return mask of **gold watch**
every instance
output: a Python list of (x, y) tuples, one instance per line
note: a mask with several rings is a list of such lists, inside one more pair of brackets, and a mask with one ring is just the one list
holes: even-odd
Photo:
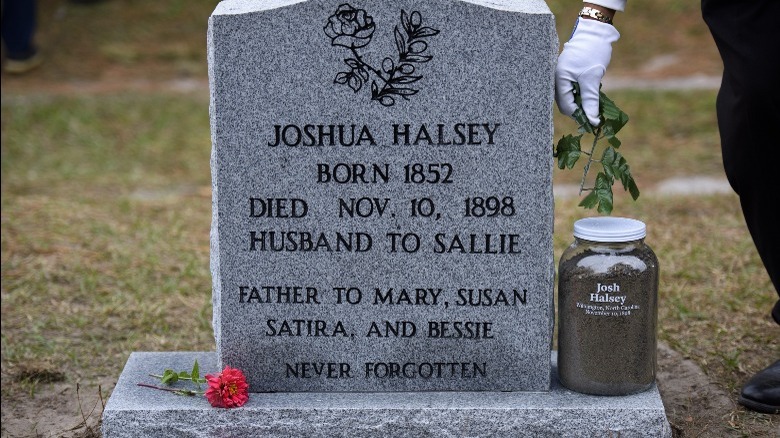
[(612, 24), (612, 18), (608, 17), (600, 11), (596, 9), (591, 7), (586, 6), (580, 11), (579, 16), (582, 17), (588, 17), (607, 24)]

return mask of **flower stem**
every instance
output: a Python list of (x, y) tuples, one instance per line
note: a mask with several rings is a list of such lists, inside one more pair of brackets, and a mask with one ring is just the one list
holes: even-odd
[[(177, 376), (177, 379), (180, 380), (192, 380), (192, 378), (190, 377)], [(153, 374), (149, 374), (150, 377), (153, 377), (159, 379), (161, 379), (165, 376)]]
[(137, 386), (145, 387), (164, 391), (173, 392), (179, 392), (179, 390), (168, 388), (158, 387), (158, 386), (141, 383), (137, 383)]
[(137, 386), (160, 390), (162, 391), (171, 392), (177, 395), (185, 396), (189, 396), (204, 395), (204, 393), (202, 392), (192, 390), (182, 389), (165, 388), (147, 384), (141, 383), (137, 383)]
[(585, 185), (586, 177), (589, 171), (591, 165), (595, 160), (593, 158), (598, 140), (600, 139), (601, 127), (595, 129), (594, 134), (594, 138), (591, 149), (590, 153), (586, 153), (588, 156), (588, 161), (585, 166), (583, 171), (583, 175), (581, 181), (579, 195), (582, 195), (583, 191), (585, 191)]

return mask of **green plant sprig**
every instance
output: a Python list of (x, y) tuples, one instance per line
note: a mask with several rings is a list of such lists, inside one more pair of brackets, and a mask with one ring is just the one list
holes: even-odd
[(191, 381), (197, 385), (200, 390), (200, 384), (206, 383), (206, 379), (199, 376), (199, 366), (197, 360), (196, 360), (191, 371), (180, 371), (178, 373), (171, 369), (165, 369), (162, 375), (149, 374), (150, 376), (159, 379), (164, 385), (171, 385), (180, 380), (187, 380)]
[[(639, 197), (640, 192), (630, 171), (630, 167), (625, 158), (617, 149), (622, 145), (616, 135), (628, 122), (630, 117), (600, 90), (599, 109), (599, 116), (601, 123), (596, 127), (591, 125), (582, 107), (579, 85), (574, 81), (574, 95), (578, 109), (574, 112), (573, 117), (579, 126), (578, 135), (567, 134), (558, 141), (554, 155), (560, 169), (572, 169), (583, 154), (588, 157), (587, 161), (584, 165), (579, 194), (590, 192), (578, 205), (588, 209), (596, 207), (599, 213), (609, 215), (613, 209), (613, 194), (612, 187), (616, 180), (620, 180), (625, 190), (629, 191), (634, 201)], [(585, 187), (587, 176), (593, 163), (599, 163), (602, 169), (597, 175), (593, 187)], [(593, 136), (590, 151), (582, 151), (581, 140), (587, 133)], [(606, 146), (598, 159), (597, 157), (597, 147), (600, 141), (606, 139)]]

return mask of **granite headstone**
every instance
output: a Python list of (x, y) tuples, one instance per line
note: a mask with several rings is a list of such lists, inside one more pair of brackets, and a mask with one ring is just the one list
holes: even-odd
[[(456, 437), (529, 438), (548, 437), (585, 438), (600, 437), (671, 438), (672, 434), (657, 387), (638, 394), (610, 397), (586, 395), (567, 390), (553, 377), (550, 392), (489, 392), (275, 393), (251, 394), (248, 403), (239, 409), (214, 409), (201, 397), (178, 397), (162, 391), (155, 391), (137, 386), (138, 381), (148, 381), (149, 370), (167, 367), (186, 370), (196, 359), (205, 370), (218, 369), (214, 352), (134, 352), (130, 356), (103, 413), (102, 436), (108, 438), (230, 437), (237, 438), (275, 437), (357, 437), (361, 438), (380, 437)], [(174, 388), (192, 388), (185, 382), (178, 382)], [(553, 376), (555, 374), (556, 356), (552, 353)]]
[(553, 17), (543, 0), (307, 1), (228, 0), (220, 3), (209, 20), (208, 45), (211, 100), (213, 211), (211, 238), (214, 326), (219, 363), (243, 369), (253, 391), (548, 391), (550, 386), (550, 355), (553, 321), (553, 278), (552, 115), (553, 73), (558, 46)]

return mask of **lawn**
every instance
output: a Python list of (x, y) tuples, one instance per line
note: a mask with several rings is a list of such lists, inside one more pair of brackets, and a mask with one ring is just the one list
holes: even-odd
[[(149, 95), (5, 98), (2, 107), (2, 340), (3, 398), (13, 397), (18, 384), (32, 393), (48, 379), (83, 382), (118, 375), (131, 351), (212, 350), (209, 256), (210, 194), (208, 103), (203, 96)], [(661, 270), (659, 338), (696, 361), (720, 387), (734, 394), (748, 374), (762, 368), (780, 353), (776, 328), (767, 315), (775, 297), (747, 233), (734, 195), (670, 197), (651, 189), (662, 178), (690, 174), (723, 177), (712, 111), (714, 91), (692, 92), (616, 92), (611, 95), (633, 118), (621, 134), (622, 148), (644, 193), (636, 203), (618, 188), (614, 215), (637, 217), (648, 223), (648, 242), (659, 256)], [(556, 200), (555, 243), (556, 260), (570, 242), (573, 220), (595, 213), (578, 208), (576, 197)], [(762, 416), (738, 411), (736, 429), (769, 423)], [(578, 170), (555, 171), (556, 185), (580, 180)], [(573, 129), (573, 121), (556, 117), (557, 137)]]
[[(76, 89), (83, 84), (133, 84), (137, 81), (206, 80), (205, 25), (216, 1), (106, 1), (84, 6), (56, 0), (42, 0), (40, 38), (48, 63), (27, 78), (3, 78), (1, 163), (2, 363), (3, 437), (7, 436), (6, 421), (57, 402), (74, 415), (68, 427), (80, 422), (75, 402), (87, 387), (106, 398), (131, 351), (213, 350), (209, 261), (209, 232), (211, 216), (208, 98), (203, 94), (114, 91), (94, 93), (58, 92), (60, 84)], [(780, 356), (780, 335), (768, 312), (776, 297), (747, 232), (736, 195), (668, 196), (653, 189), (666, 178), (693, 175), (723, 178), (714, 108), (715, 90), (697, 91), (614, 91), (609, 94), (632, 118), (620, 135), (623, 152), (642, 193), (637, 203), (618, 188), (613, 215), (639, 218), (648, 224), (648, 241), (660, 260), (659, 339), (700, 366), (713, 383), (734, 399), (743, 380)], [(718, 56), (701, 20), (697, 2), (661, 0), (652, 2), (629, 2), (629, 10), (616, 21), (623, 37), (616, 47), (610, 74), (657, 78), (666, 75), (719, 72)], [(737, 436), (776, 436), (777, 419), (736, 408), (718, 421)], [(571, 240), (572, 223), (578, 218), (596, 214), (577, 207), (578, 198), (556, 198), (554, 246), (556, 261)], [(559, 35), (564, 43), (579, 4), (561, 0), (548, 2), (558, 18)], [(671, 423), (689, 436), (697, 436), (697, 405), (682, 414), (668, 409)], [(577, 129), (573, 121), (555, 114), (556, 139)], [(579, 183), (580, 171), (554, 171), (555, 185)], [(647, 60), (675, 58), (686, 61), (649, 68)], [(94, 428), (81, 427), (67, 433), (93, 436)], [(82, 392), (70, 389), (81, 383)]]

